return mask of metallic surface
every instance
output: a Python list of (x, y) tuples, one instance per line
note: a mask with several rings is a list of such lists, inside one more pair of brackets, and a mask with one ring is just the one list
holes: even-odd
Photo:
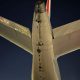
[(17, 24), (9, 20), (2, 17), (0, 17), (0, 36), (1, 36), (10, 41), (18, 46), (31, 53), (32, 53), (32, 49), (31, 36), (29, 29), (24, 27), (24, 26)]
[(54, 37), (53, 42), (53, 46), (55, 57), (59, 57), (66, 54), (76, 50), (79, 49), (80, 49), (80, 20), (76, 20), (78, 21), (75, 21), (71, 23), (69, 23), (67, 24), (54, 29), (53, 30)]
[[(40, 78), (40, 75), (42, 75), (42, 78), (48, 79), (48, 77), (46, 77), (48, 74), (48, 70), (50, 70), (51, 69), (50, 74), (51, 73), (53, 74), (54, 71), (54, 76), (58, 79), (54, 79), (57, 80), (61, 79), (60, 78), (59, 70), (56, 58), (57, 58), (68, 53), (78, 49), (80, 49), (80, 43), (79, 45), (80, 37), (80, 20), (67, 24), (57, 28), (53, 29), (53, 33), (54, 37), (53, 42), (53, 46), (52, 43), (52, 39), (51, 41), (52, 37), (51, 28), (49, 27), (51, 27), (49, 19), (48, 19), (45, 11), (42, 13), (34, 13), (33, 24), (34, 28), (33, 29), (33, 34), (32, 36), (34, 36), (33, 39), (33, 54), (36, 58), (33, 57), (34, 61), (33, 59), (33, 69), (32, 74), (33, 72), (32, 76), (33, 74), (32, 78), (33, 80), (36, 79)], [(24, 27), (9, 20), (2, 17), (0, 17), (0, 36), (1, 36), (15, 44), (25, 50), (31, 53), (32, 53), (32, 43), (31, 35), (29, 29)], [(39, 75), (39, 61), (41, 58), (41, 62), (40, 63), (42, 64), (43, 68), (45, 71)], [(56, 69), (52, 71), (51, 67), (49, 62), (48, 58), (50, 58), (50, 55), (51, 55), (51, 59), (52, 63), (51, 64), (55, 65), (52, 67)], [(42, 54), (39, 56), (43, 56), (39, 59), (39, 57), (38, 53), (46, 53), (46, 54)], [(47, 52), (51, 50), (52, 49), (51, 53), (52, 54), (48, 54), (49, 53), (51, 52)], [(36, 72), (34, 74), (34, 70), (38, 72)], [(50, 47), (48, 50), (47, 46)], [(52, 45), (53, 49), (51, 48)], [(47, 59), (45, 58), (46, 56), (47, 58)], [(35, 70), (34, 67), (34, 65), (35, 66)], [(38, 77), (35, 76), (38, 75)], [(50, 69), (46, 69), (49, 68), (50, 68)], [(48, 42), (49, 40), (49, 44)], [(34, 64), (35, 61), (35, 65)], [(49, 64), (48, 64), (46, 63), (49, 63)], [(46, 65), (50, 65), (48, 66)]]
[(25, 26), (20, 25), (9, 20), (2, 17), (0, 17), (0, 36), (1, 36), (15, 44), (20, 47), (26, 51), (30, 52), (33, 56), (32, 71), (32, 80), (59, 80), (61, 79), (60, 76), (59, 70), (57, 62), (57, 58), (60, 56), (64, 55), (75, 50), (80, 49), (80, 20), (64, 25), (59, 27), (52, 30), (51, 27), (50, 21), (48, 15), (47, 15), (44, 3), (38, 3), (35, 7), (34, 17), (33, 20), (32, 37), (31, 39), (31, 34), (29, 29), (24, 27)]
[(33, 22), (32, 35), (32, 42), (33, 56), (33, 60), (32, 71), (33, 69), (32, 74), (32, 80), (60, 80), (57, 75), (55, 63), (55, 59), (53, 53), (54, 55), (53, 46), (52, 31), (50, 22), (46, 12), (45, 11), (45, 9), (41, 9), (45, 7), (44, 6), (43, 4), (38, 5), (40, 6), (40, 5), (42, 6), (38, 8), (41, 10), (44, 10), (43, 12), (41, 11), (40, 10), (37, 14), (35, 11), (34, 16)]

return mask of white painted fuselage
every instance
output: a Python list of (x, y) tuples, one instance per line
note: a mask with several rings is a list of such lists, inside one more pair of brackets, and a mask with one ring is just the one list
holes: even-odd
[(53, 52), (54, 54), (53, 47), (52, 30), (51, 26), (50, 21), (45, 10), (45, 8), (44, 3), (41, 3), (37, 5), (36, 6), (34, 14), (33, 22), (32, 35), (32, 40), (33, 56), (32, 71), (32, 80), (59, 80), (56, 72), (54, 60), (54, 57)]

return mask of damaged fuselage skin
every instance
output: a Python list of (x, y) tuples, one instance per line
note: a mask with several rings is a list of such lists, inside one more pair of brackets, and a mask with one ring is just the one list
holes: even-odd
[(32, 80), (59, 80), (55, 70), (56, 70), (55, 68), (54, 57), (53, 52), (54, 54), (53, 47), (53, 41), (52, 37), (53, 38), (52, 34), (52, 30), (49, 18), (46, 12), (45, 5), (43, 2), (40, 1), (39, 0), (35, 6), (35, 8), (33, 20), (32, 35), (32, 40), (33, 56), (32, 71)]

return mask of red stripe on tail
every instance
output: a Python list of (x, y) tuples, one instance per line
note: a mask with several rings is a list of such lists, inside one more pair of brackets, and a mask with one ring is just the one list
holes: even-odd
[(51, 0), (47, 0), (46, 7), (46, 11), (49, 17), (50, 17), (50, 13), (51, 9), (50, 11), (51, 7)]

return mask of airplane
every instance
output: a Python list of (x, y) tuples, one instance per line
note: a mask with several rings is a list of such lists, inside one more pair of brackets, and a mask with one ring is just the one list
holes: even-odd
[(80, 20), (75, 21), (64, 25), (60, 26), (57, 28), (52, 29), (51, 26), (50, 20), (51, 8), (51, 0), (47, 0), (46, 7), (43, 1), (44, 0), (37, 0), (36, 5), (35, 3), (35, 8), (34, 12), (32, 28), (32, 34), (29, 29), (21, 25), (7, 19), (3, 17), (0, 17), (0, 36), (1, 36), (18, 46), (25, 50), (26, 51), (32, 54), (33, 58), (32, 69), (32, 80), (61, 80), (60, 73), (57, 62), (57, 58), (64, 55), (69, 53), (78, 49), (80, 49), (80, 42), (79, 44), (80, 38), (79, 39), (80, 35)]

